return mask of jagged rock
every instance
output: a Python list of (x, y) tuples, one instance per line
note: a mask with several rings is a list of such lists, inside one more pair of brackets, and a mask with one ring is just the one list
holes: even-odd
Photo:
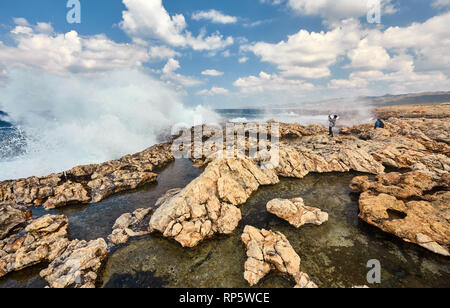
[(104, 239), (101, 238), (90, 242), (75, 240), (70, 243), (62, 254), (50, 263), (49, 267), (40, 272), (40, 276), (48, 282), (51, 288), (95, 288), (95, 283), (97, 279), (97, 273), (107, 255), (107, 245)]
[(320, 225), (328, 221), (328, 214), (320, 210), (320, 209), (308, 206), (305, 206), (304, 202), (302, 198), (295, 198), (290, 200), (282, 199), (274, 199), (267, 203), (267, 211), (287, 221), (292, 225), (298, 228), (306, 224)]
[(185, 188), (169, 198), (165, 197), (163, 201), (158, 202), (160, 206), (153, 215), (150, 221), (150, 232), (160, 231), (164, 236), (173, 238), (185, 247), (194, 247), (201, 241), (216, 234), (230, 234), (237, 226), (241, 218), (241, 212), (236, 206), (245, 203), (252, 193), (256, 191), (260, 185), (277, 184), (279, 180), (274, 170), (261, 170), (251, 159), (218, 159), (209, 164), (203, 173)]
[(138, 209), (132, 213), (128, 213), (124, 214), (117, 219), (113, 227), (113, 232), (108, 237), (109, 242), (113, 245), (117, 245), (126, 243), (130, 237), (141, 236), (149, 233), (148, 228), (148, 221), (146, 224), (142, 223), (145, 218), (149, 215), (152, 210), (151, 207), (147, 209)]
[(74, 203), (89, 203), (91, 200), (86, 189), (79, 183), (73, 183), (69, 181), (55, 188), (54, 197), (49, 197), (43, 205), (47, 210), (65, 206)]
[(97, 172), (92, 175), (92, 180), (86, 185), (91, 189), (92, 193), (92, 202), (99, 202), (109, 196), (119, 192), (136, 189), (138, 187), (148, 183), (153, 182), (157, 179), (157, 174), (152, 172), (139, 172), (124, 170), (117, 170), (106, 176)]
[(75, 167), (67, 172), (55, 174), (40, 178), (34, 177), (12, 181), (6, 181), (0, 182), (0, 204), (20, 204), (30, 206), (39, 206), (44, 205), (48, 210), (74, 203), (83, 203), (98, 202), (111, 195), (122, 191), (131, 190), (150, 182), (154, 182), (157, 177), (155, 170), (174, 160), (173, 156), (170, 150), (170, 144), (163, 144), (154, 146), (140, 153), (125, 156), (120, 159), (103, 163)]
[(356, 177), (350, 185), (352, 189), (361, 193), (359, 201), (360, 212), (359, 217), (368, 223), (377, 227), (386, 232), (391, 233), (409, 242), (415, 243), (438, 254), (449, 256), (450, 238), (450, 191), (448, 191), (450, 176), (447, 174), (436, 181), (430, 176), (416, 171), (404, 174), (394, 173), (378, 176), (374, 182), (367, 177)]
[(290, 244), (286, 237), (282, 233), (264, 230), (260, 230), (251, 226), (246, 226), (241, 237), (242, 241), (246, 245), (248, 259), (245, 264), (244, 278), (248, 281), (251, 286), (255, 285), (272, 270), (276, 270), (288, 274), (293, 277), (297, 284), (297, 287), (317, 287), (309, 278), (306, 274), (300, 272), (300, 258)]
[(297, 144), (284, 145), (280, 146), (280, 163), (276, 170), (280, 176), (302, 178), (311, 172), (319, 173), (336, 172), (347, 172), (351, 170), (375, 174), (380, 174), (384, 172), (384, 168), (367, 150), (363, 149), (365, 142), (352, 137), (339, 137), (332, 139), (325, 135), (318, 135), (320, 136), (306, 137)]
[(319, 287), (310, 279), (310, 278), (306, 273), (300, 272), (296, 274), (295, 273), (294, 278), (296, 284), (294, 288), (309, 289), (315, 289)]
[(23, 206), (13, 205), (8, 205), (0, 205), (0, 240), (2, 240), (8, 236), (12, 233), (19, 231), (24, 228), (28, 220), (31, 216), (31, 212), (27, 210), (27, 208)]
[(17, 271), (44, 262), (51, 262), (65, 250), (69, 243), (67, 236), (67, 232), (68, 220), (66, 216), (62, 215), (46, 215), (34, 221), (25, 228), (25, 232), (16, 234), (0, 242), (0, 278), (10, 272)]

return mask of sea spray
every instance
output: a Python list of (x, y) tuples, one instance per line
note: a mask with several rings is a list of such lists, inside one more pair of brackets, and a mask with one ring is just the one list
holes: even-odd
[(138, 152), (158, 142), (157, 136), (164, 130), (177, 123), (194, 124), (194, 119), (202, 118), (206, 122), (216, 122), (219, 118), (215, 113), (204, 107), (186, 108), (177, 94), (160, 81), (138, 70), (114, 71), (100, 76), (74, 76), (66, 77), (21, 70), (10, 71), (6, 84), (0, 90), (0, 110), (8, 112), (8, 118), (23, 134), (17, 147), (22, 148), (15, 157), (0, 158), (0, 180), (12, 179), (31, 176), (43, 176), (53, 172), (60, 172), (81, 164), (98, 163), (118, 158), (126, 154)]

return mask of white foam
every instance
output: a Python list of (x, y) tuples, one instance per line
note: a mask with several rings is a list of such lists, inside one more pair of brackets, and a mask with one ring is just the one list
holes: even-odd
[(219, 118), (215, 113), (204, 107), (186, 108), (175, 93), (161, 82), (137, 70), (109, 72), (102, 77), (66, 77), (23, 71), (11, 71), (7, 83), (0, 90), (0, 109), (7, 112), (11, 120), (25, 132), (27, 142), (24, 154), (12, 159), (0, 161), (0, 180), (19, 178), (31, 176), (42, 176), (55, 172), (60, 172), (81, 164), (98, 163), (118, 158), (126, 154), (138, 152), (156, 143), (158, 134), (164, 129), (181, 122), (193, 125), (199, 114), (204, 121), (213, 122)]

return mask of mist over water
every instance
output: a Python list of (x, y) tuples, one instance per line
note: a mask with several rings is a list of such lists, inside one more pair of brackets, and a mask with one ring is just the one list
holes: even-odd
[(65, 77), (19, 70), (9, 73), (7, 82), (0, 90), (0, 109), (8, 114), (7, 121), (14, 125), (16, 135), (9, 134), (9, 139), (2, 138), (3, 142), (0, 151), (0, 180), (13, 179), (31, 176), (42, 176), (55, 172), (60, 172), (81, 164), (98, 163), (119, 158), (124, 155), (137, 152), (157, 143), (159, 133), (178, 123), (192, 124), (201, 117), (204, 121), (215, 122), (219, 119), (216, 113), (200, 106), (193, 108), (184, 107), (178, 95), (161, 82), (137, 70), (116, 71), (100, 77)]

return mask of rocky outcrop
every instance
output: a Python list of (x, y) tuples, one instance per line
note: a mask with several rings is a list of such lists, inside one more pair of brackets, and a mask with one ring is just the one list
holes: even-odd
[(39, 178), (35, 177), (13, 181), (5, 181), (0, 183), (0, 204), (18, 204), (30, 206), (43, 206), (48, 209), (65, 206), (70, 204), (98, 202), (111, 195), (120, 192), (133, 189), (156, 180), (157, 174), (153, 172), (174, 160), (168, 144), (154, 146), (140, 153), (125, 156), (120, 159), (103, 163), (76, 167), (66, 172)]
[(95, 288), (95, 283), (97, 279), (97, 273), (107, 255), (107, 245), (104, 239), (101, 238), (90, 242), (75, 240), (69, 244), (63, 253), (50, 263), (49, 267), (41, 271), (40, 276), (48, 282), (51, 288)]
[(319, 287), (310, 279), (310, 278), (307, 274), (303, 272), (299, 272), (294, 275), (294, 279), (296, 283), (297, 284), (293, 287), (295, 288), (306, 289), (315, 289)]
[(296, 228), (300, 228), (306, 224), (320, 225), (328, 221), (328, 214), (324, 212), (317, 208), (306, 206), (302, 198), (295, 198), (290, 200), (284, 199), (274, 199), (267, 203), (267, 211), (287, 221)]
[(0, 242), (0, 278), (10, 272), (17, 271), (44, 262), (51, 262), (63, 252), (69, 244), (67, 237), (67, 232), (68, 220), (66, 216), (62, 215), (47, 215), (34, 221), (25, 228), (25, 232), (18, 233)]
[(148, 221), (149, 215), (152, 210), (151, 207), (147, 209), (138, 209), (132, 213), (128, 213), (124, 214), (117, 219), (114, 225), (112, 234), (108, 236), (108, 240), (111, 246), (115, 245), (124, 244), (127, 242), (130, 237), (133, 237), (145, 235), (149, 233), (148, 228)]
[(266, 185), (277, 184), (279, 180), (274, 170), (261, 170), (251, 159), (218, 159), (209, 164), (203, 173), (182, 190), (177, 193), (170, 192), (171, 196), (162, 198), (164, 200), (157, 203), (160, 205), (153, 215), (150, 221), (150, 230), (161, 232), (163, 236), (173, 238), (184, 247), (194, 247), (201, 241), (216, 234), (230, 234), (237, 226), (241, 218), (241, 213), (237, 206), (245, 203), (253, 192), (257, 190), (260, 185)]
[(31, 218), (31, 212), (27, 210), (27, 208), (23, 206), (13, 205), (0, 205), (0, 241), (12, 234), (23, 229), (26, 225), (27, 221)]
[(300, 272), (300, 258), (290, 244), (286, 237), (282, 233), (264, 230), (260, 230), (251, 226), (246, 226), (241, 237), (242, 241), (246, 246), (248, 258), (244, 265), (245, 269), (244, 276), (251, 286), (255, 285), (272, 270), (276, 270), (288, 274), (293, 277), (297, 284), (297, 287), (317, 287), (309, 278), (306, 274)]
[(309, 137), (304, 137), (298, 144), (282, 144), (280, 147), (280, 163), (276, 170), (280, 176), (302, 178), (311, 172), (318, 173), (358, 171), (374, 174), (379, 174), (384, 172), (384, 166), (379, 162), (370, 154), (364, 141), (358, 139), (354, 137), (339, 137), (334, 139), (324, 135)]
[(374, 182), (367, 177), (355, 177), (350, 186), (354, 190), (361, 193), (359, 204), (360, 212), (359, 217), (368, 223), (377, 227), (386, 232), (391, 233), (408, 242), (415, 243), (435, 253), (443, 255), (450, 256), (449, 250), (450, 244), (450, 173), (445, 174), (438, 181), (429, 175), (418, 172), (410, 172), (405, 174), (393, 173), (378, 176)]

